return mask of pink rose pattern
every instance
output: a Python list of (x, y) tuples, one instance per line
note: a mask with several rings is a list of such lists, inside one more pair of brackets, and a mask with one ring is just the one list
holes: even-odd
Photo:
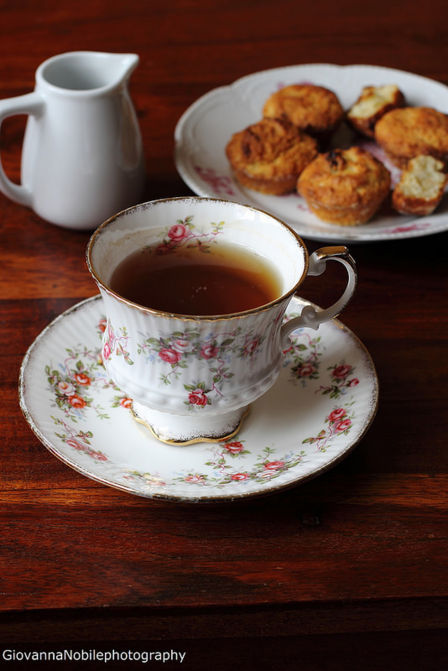
[[(105, 325), (102, 338), (103, 340), (102, 356), (103, 360), (108, 360), (113, 355), (118, 356), (122, 356), (128, 365), (133, 365), (133, 362), (127, 349), (127, 343), (129, 338), (126, 327), (117, 328), (117, 333), (110, 322)], [(101, 329), (103, 320), (101, 320), (99, 329)]]
[(244, 452), (244, 446), (242, 442), (240, 441), (232, 441), (234, 442), (229, 442), (224, 444), (224, 450), (231, 454), (239, 454), (243, 452)]
[(150, 473), (148, 472), (142, 473), (138, 471), (131, 471), (126, 474), (122, 477), (126, 480), (137, 480), (145, 485), (151, 486), (155, 486), (159, 488), (164, 487), (166, 483), (161, 476), (157, 473)]
[(337, 407), (332, 410), (325, 419), (327, 427), (322, 429), (316, 436), (306, 438), (301, 442), (304, 443), (315, 444), (318, 450), (324, 452), (328, 449), (330, 442), (336, 437), (342, 434), (347, 435), (352, 427), (354, 417), (353, 413), (350, 414), (349, 406), (353, 404), (353, 401), (344, 407)]
[[(170, 366), (170, 370), (161, 374), (161, 381), (169, 385), (173, 377), (178, 378), (181, 368), (186, 368), (189, 355), (198, 353), (200, 347), (200, 357), (211, 362), (209, 367), (212, 379), (207, 382), (207, 390), (204, 381), (199, 381), (192, 386), (184, 387), (187, 393), (186, 402), (190, 407), (203, 407), (212, 402), (206, 393), (222, 395), (220, 387), (225, 380), (229, 379), (232, 375), (220, 357), (223, 353), (224, 346), (228, 346), (230, 342), (217, 344), (211, 335), (204, 343), (199, 343), (197, 334), (190, 332), (185, 334), (177, 333), (171, 337), (158, 340), (150, 337), (142, 344), (137, 344), (137, 355), (150, 355), (155, 352), (159, 361)], [(207, 254), (210, 250), (210, 246), (215, 243), (224, 226), (224, 222), (211, 222), (211, 230), (205, 233), (196, 232), (192, 215), (178, 220), (165, 231), (162, 241), (155, 249), (155, 253), (170, 253), (181, 246), (189, 248), (195, 247)], [(113, 356), (122, 356), (130, 366), (134, 363), (128, 350), (129, 337), (125, 327), (115, 328), (102, 317), (97, 327), (99, 332), (103, 334), (102, 360), (106, 361)], [(256, 344), (251, 343), (249, 354), (257, 349)], [(202, 394), (192, 393), (201, 388)], [(247, 347), (245, 341), (240, 347)]]
[(211, 230), (203, 233), (196, 231), (193, 221), (193, 216), (189, 215), (183, 219), (179, 219), (166, 230), (160, 243), (155, 247), (155, 254), (167, 254), (181, 247), (192, 248), (197, 248), (207, 254), (210, 250), (210, 245), (217, 243), (217, 238), (222, 231), (224, 225), (223, 221), (216, 223), (211, 221)]
[(211, 403), (210, 399), (207, 396), (204, 389), (201, 387), (199, 387), (190, 391), (188, 386), (187, 388), (190, 392), (188, 396), (188, 404), (194, 405), (202, 407), (206, 405)]
[(100, 337), (102, 337), (102, 336), (105, 331), (107, 327), (107, 319), (104, 317), (102, 317), (97, 324), (97, 332)]
[(242, 484), (252, 482), (262, 482), (277, 478), (284, 472), (300, 463), (306, 453), (302, 450), (286, 454), (280, 459), (275, 459), (275, 449), (266, 446), (259, 456), (254, 466), (249, 470), (241, 470), (238, 466), (238, 458), (251, 452), (246, 447), (243, 440), (222, 441), (212, 449), (212, 458), (204, 464), (213, 472), (204, 473), (192, 472), (178, 476), (176, 480), (183, 483), (199, 485), (204, 487), (211, 486), (221, 488), (233, 483)]
[(208, 370), (207, 379), (197, 380), (190, 384), (184, 384), (186, 394), (185, 403), (191, 409), (200, 409), (212, 404), (213, 400), (224, 395), (226, 383), (233, 375), (226, 363), (230, 354), (235, 355), (241, 358), (249, 359), (260, 350), (265, 340), (265, 335), (257, 334), (244, 335), (239, 327), (233, 330), (216, 336), (212, 331), (202, 340), (198, 329), (187, 329), (183, 331), (177, 331), (163, 338), (149, 338), (138, 344), (138, 354), (147, 356), (151, 362), (160, 363), (165, 369), (160, 375), (161, 381), (165, 384), (169, 384), (180, 376), (183, 369), (187, 368), (192, 358), (200, 358), (207, 364)]
[(90, 431), (85, 432), (81, 431), (76, 432), (69, 424), (61, 419), (53, 418), (56, 425), (61, 426), (65, 432), (61, 433), (55, 432), (55, 435), (58, 437), (71, 448), (88, 456), (95, 461), (104, 462), (108, 461), (107, 456), (102, 452), (98, 450), (94, 450), (91, 445), (91, 439), (94, 434)]
[(175, 242), (179, 242), (188, 236), (190, 232), (186, 225), (182, 223), (178, 223), (170, 227), (168, 234), (168, 238)]
[[(63, 418), (59, 417), (52, 417), (54, 425), (63, 427), (63, 433), (55, 432), (55, 435), (73, 449), (86, 455), (96, 461), (107, 461), (107, 456), (100, 451), (93, 449), (91, 445), (92, 431), (79, 431), (73, 426), (85, 417), (86, 410), (92, 409), (100, 420), (109, 419), (107, 412), (95, 402), (95, 389), (102, 388), (111, 388), (120, 391), (107, 377), (103, 366), (104, 348), (89, 349), (80, 345), (76, 347), (66, 347), (66, 357), (63, 361), (56, 364), (47, 364), (44, 369), (54, 405), (63, 414)], [(112, 403), (112, 408), (120, 405), (124, 408), (129, 408), (132, 404), (131, 400), (122, 395)], [(103, 316), (96, 325), (98, 336), (102, 337), (107, 328), (107, 321)]]
[(133, 403), (132, 399), (126, 396), (126, 395), (120, 394), (122, 395), (116, 395), (113, 400), (112, 405), (113, 408), (123, 408), (124, 410), (128, 410), (132, 408), (132, 403)]
[(207, 359), (217, 358), (219, 354), (219, 349), (215, 344), (209, 345), (211, 344), (204, 344), (206, 345), (202, 345), (201, 349), (200, 354), (201, 357)]
[[(290, 469), (296, 467), (306, 456), (306, 451), (302, 449), (297, 449), (281, 456), (280, 459), (276, 454), (276, 449), (268, 446), (263, 449), (253, 466), (249, 469), (241, 468), (240, 458), (252, 452), (246, 447), (244, 439), (233, 439), (226, 441), (221, 441), (218, 445), (211, 448), (211, 458), (203, 465), (208, 467), (207, 472), (192, 471), (178, 475), (174, 480), (180, 483), (199, 486), (204, 488), (211, 487), (223, 488), (233, 484), (243, 488), (249, 483), (271, 481)], [(321, 430), (317, 436), (304, 439), (301, 443), (313, 445), (321, 452), (328, 451), (332, 440), (343, 434), (347, 435), (352, 427), (354, 415), (350, 408), (354, 401), (343, 407), (335, 407), (324, 420), (328, 427)], [(135, 471), (127, 476), (149, 484), (154, 481), (154, 476), (148, 473), (139, 473)]]
[[(305, 332), (301, 332), (299, 336), (293, 336), (291, 339), (291, 344), (289, 348), (284, 351), (285, 357), (285, 365), (289, 366), (292, 381), (296, 383), (300, 382), (302, 386), (306, 386), (307, 381), (317, 379), (319, 375), (320, 359), (322, 355), (322, 348), (321, 337), (319, 336), (313, 338)], [(289, 315), (285, 321), (287, 321), (296, 315)]]
[[(67, 358), (56, 366), (50, 365), (45, 366), (45, 373), (57, 407), (62, 410), (67, 419), (75, 423), (81, 418), (86, 408), (93, 408), (100, 419), (109, 418), (103, 409), (95, 406), (88, 389), (100, 385), (120, 390), (106, 377), (100, 351), (81, 348), (66, 348)], [(242, 440), (221, 441), (213, 450), (212, 458), (204, 464), (216, 472), (216, 476), (205, 473), (190, 473), (178, 476), (177, 480), (190, 484), (224, 487), (229, 484), (271, 480), (301, 462), (306, 453), (302, 450), (289, 453), (277, 459), (275, 448), (265, 447), (252, 470), (243, 470), (233, 467), (233, 460), (250, 453)], [(237, 353), (241, 356), (250, 356), (259, 346), (263, 338), (253, 337), (237, 344), (238, 329), (219, 344), (215, 341), (204, 343), (196, 342), (195, 332), (175, 333), (170, 343), (158, 343), (159, 352), (170, 352), (167, 356), (159, 356), (160, 360), (174, 367), (185, 361), (187, 354), (197, 350), (206, 361), (217, 361), (227, 347), (237, 347)], [(326, 426), (317, 435), (306, 438), (301, 443), (313, 445), (323, 453), (330, 447), (331, 441), (341, 435), (348, 435), (353, 426), (354, 414), (349, 408), (355, 403), (351, 401), (333, 408), (325, 419)], [(318, 378), (318, 346), (320, 338), (311, 340), (307, 335), (301, 334), (305, 342), (294, 341), (285, 354), (294, 369), (293, 378), (302, 380)], [(91, 447), (92, 431), (78, 431), (64, 419), (53, 417), (54, 424), (63, 427), (63, 432), (55, 434), (71, 448), (98, 462), (107, 461), (107, 455)], [(344, 361), (329, 367), (331, 384), (327, 387), (321, 386), (317, 391), (335, 398), (359, 384), (359, 379), (354, 376), (354, 366)], [(188, 389), (188, 405), (201, 408), (210, 403), (210, 391), (202, 382)], [(125, 474), (124, 479), (137, 479), (149, 485), (163, 486), (167, 483), (157, 474), (135, 472)], [(115, 397), (111, 407), (126, 410), (132, 408), (132, 400), (122, 394)], [(100, 336), (107, 330), (106, 320), (102, 318), (96, 326)]]
[(354, 375), (355, 367), (350, 364), (344, 363), (340, 363), (329, 367), (327, 370), (331, 371), (330, 376), (330, 384), (326, 385), (322, 385), (317, 389), (315, 393), (320, 393), (324, 395), (329, 395), (330, 398), (337, 398), (346, 393), (348, 389), (355, 387), (359, 384), (359, 379)]
[(162, 348), (159, 352), (159, 357), (164, 361), (172, 365), (176, 365), (180, 361), (182, 357), (181, 353), (172, 348)]
[(94, 402), (94, 394), (92, 390), (95, 385), (110, 386), (112, 383), (106, 379), (104, 368), (98, 352), (80, 348), (66, 348), (67, 355), (64, 361), (55, 366), (49, 364), (45, 366), (45, 372), (48, 384), (53, 396), (54, 405), (63, 412), (66, 418), (76, 422), (82, 417), (85, 408), (93, 408), (99, 418), (108, 418), (107, 413)]
[(391, 234), (405, 233), (410, 232), (424, 230), (432, 226), (430, 222), (420, 222), (416, 223), (412, 223), (399, 225), (385, 232)]
[(230, 177), (223, 175), (217, 175), (213, 168), (206, 168), (199, 166), (194, 166), (194, 168), (199, 177), (211, 188), (216, 195), (235, 195), (232, 179)]

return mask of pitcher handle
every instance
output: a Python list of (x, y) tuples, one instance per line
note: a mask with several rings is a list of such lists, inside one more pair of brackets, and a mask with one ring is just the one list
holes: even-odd
[(320, 324), (330, 320), (335, 317), (345, 308), (352, 296), (355, 290), (357, 282), (357, 276), (356, 263), (345, 246), (332, 246), (318, 249), (310, 256), (309, 263), (308, 275), (313, 276), (319, 276), (325, 271), (327, 261), (337, 261), (345, 266), (348, 276), (347, 285), (342, 295), (335, 303), (325, 310), (316, 309), (310, 305), (305, 306), (299, 316), (290, 320), (282, 326), (281, 334), (282, 348), (284, 349), (288, 348), (290, 344), (288, 340), (289, 335), (294, 331), (300, 328), (307, 327), (317, 330)]
[[(3, 100), (0, 100), (0, 127), (5, 118), (18, 114), (29, 114), (37, 117), (43, 110), (44, 106), (44, 102), (41, 96), (35, 92)], [(15, 202), (28, 206), (31, 206), (32, 195), (29, 189), (22, 185), (15, 184), (6, 176), (0, 158), (0, 190), (5, 195)]]

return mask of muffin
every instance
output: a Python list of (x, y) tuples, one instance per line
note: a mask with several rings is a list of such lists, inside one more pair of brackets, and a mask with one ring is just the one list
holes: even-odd
[(344, 226), (358, 225), (366, 222), (374, 215), (390, 191), (390, 174), (383, 164), (366, 151), (358, 147), (352, 147), (346, 150), (334, 150), (320, 155), (302, 172), (297, 185), (298, 192), (306, 201), (310, 209), (322, 220)]
[(327, 138), (337, 127), (344, 116), (344, 111), (335, 93), (323, 87), (310, 84), (301, 84), (286, 86), (270, 96), (263, 107), (263, 116), (270, 118), (286, 118), (301, 130), (319, 138)]
[(394, 190), (392, 196), (392, 205), (397, 211), (405, 214), (422, 215), (429, 215), (436, 209), (442, 198), (448, 177), (444, 170), (444, 164), (433, 156), (421, 155), (410, 160), (402, 173), (400, 181)]
[(290, 122), (286, 119), (264, 119), (233, 135), (226, 147), (226, 153), (236, 179), (243, 185), (252, 189), (269, 194), (280, 195), (294, 190), (298, 177), (302, 171), (317, 155), (317, 148), (316, 141), (306, 134), (300, 131)]
[(393, 109), (404, 106), (405, 102), (404, 96), (398, 87), (393, 84), (378, 86), (365, 86), (362, 91), (359, 97), (347, 113), (347, 118), (352, 127), (367, 137), (374, 138), (374, 129), (375, 125), (384, 114)]
[(448, 160), (448, 117), (435, 109), (426, 107), (405, 107), (387, 112), (378, 122), (375, 126), (375, 138), (377, 142), (384, 150), (394, 164), (401, 168), (405, 167), (409, 159), (413, 158), (419, 155), (430, 155), (446, 164)]

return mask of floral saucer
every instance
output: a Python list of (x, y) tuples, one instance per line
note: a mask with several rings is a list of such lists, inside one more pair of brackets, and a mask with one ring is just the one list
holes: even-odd
[[(270, 493), (295, 485), (319, 474), (338, 463), (362, 438), (374, 418), (378, 401), (378, 381), (370, 355), (355, 335), (337, 320), (322, 325), (317, 333), (306, 328), (294, 334), (277, 382), (266, 394), (254, 403), (238, 434), (232, 439), (183, 447), (162, 444), (143, 426), (134, 420), (131, 409), (132, 402), (106, 375), (100, 356), (101, 336), (106, 324), (102, 299), (96, 296), (76, 305), (59, 316), (37, 337), (24, 358), (20, 374), (19, 391), (21, 408), (33, 431), (49, 451), (75, 470), (97, 481), (139, 496), (185, 502), (226, 501)], [(288, 308), (287, 319), (297, 315), (306, 301), (295, 297)]]

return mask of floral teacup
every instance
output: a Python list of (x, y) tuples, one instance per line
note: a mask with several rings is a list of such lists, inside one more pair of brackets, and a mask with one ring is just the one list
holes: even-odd
[[(289, 333), (303, 327), (318, 328), (320, 324), (338, 315), (352, 296), (357, 280), (355, 264), (345, 247), (320, 248), (309, 257), (303, 241), (289, 227), (273, 216), (251, 207), (227, 201), (199, 198), (174, 198), (145, 203), (120, 212), (100, 226), (90, 239), (87, 251), (87, 263), (103, 297), (107, 319), (102, 352), (105, 367), (112, 380), (132, 399), (134, 415), (150, 427), (158, 438), (168, 443), (185, 444), (202, 440), (221, 440), (235, 435), (250, 405), (273, 385), (280, 371), (284, 350), (289, 347)], [(200, 240), (200, 245), (239, 245), (269, 261), (277, 269), (281, 286), (279, 295), (269, 303), (237, 313), (207, 316), (190, 316), (159, 311), (132, 302), (110, 288), (111, 277), (118, 264), (132, 253), (145, 246), (163, 247), (166, 254), (182, 245), (195, 245)], [(292, 296), (306, 276), (323, 274), (327, 259), (343, 263), (348, 273), (347, 286), (340, 299), (327, 310), (317, 310), (307, 305), (301, 315), (283, 324), (283, 317)]]

